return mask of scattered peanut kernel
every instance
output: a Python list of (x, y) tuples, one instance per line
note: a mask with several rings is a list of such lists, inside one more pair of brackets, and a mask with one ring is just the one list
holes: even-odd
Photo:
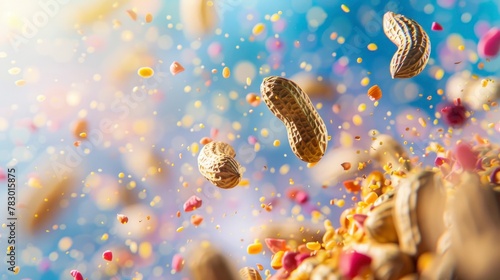
[(283, 251), (279, 251), (273, 255), (271, 262), (271, 267), (274, 269), (278, 269), (282, 267), (282, 259), (285, 252)]
[(341, 208), (345, 205), (345, 201), (344, 199), (340, 199), (336, 201), (336, 205)]
[(371, 43), (367, 46), (368, 50), (373, 51), (377, 50), (378, 48), (378, 47), (375, 43)]
[(318, 242), (307, 242), (306, 245), (307, 249), (314, 251), (321, 249), (321, 244)]
[(224, 67), (222, 72), (222, 76), (227, 79), (228, 78), (230, 77), (230, 69), (228, 67)]
[(196, 215), (191, 216), (190, 220), (192, 225), (197, 226), (199, 226), (203, 221), (203, 217), (200, 215), (194, 214)]
[(377, 193), (376, 193), (372, 191), (373, 192), (369, 192), (367, 196), (364, 198), (364, 202), (368, 204), (372, 204), (378, 197)]
[(248, 245), (247, 249), (247, 253), (250, 254), (259, 254), (263, 249), (263, 245), (260, 243), (254, 243), (249, 245)]
[(140, 68), (139, 68), (137, 73), (138, 73), (139, 76), (146, 79), (151, 78), (154, 74), (154, 70), (152, 68), (148, 67), (142, 67)]
[(261, 34), (265, 29), (265, 25), (263, 23), (259, 23), (255, 25), (252, 30), (253, 35), (257, 36)]

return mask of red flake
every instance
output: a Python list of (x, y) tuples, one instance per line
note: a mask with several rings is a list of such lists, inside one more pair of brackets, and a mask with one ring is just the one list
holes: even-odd
[(439, 23), (435, 22), (433, 22), (431, 28), (431, 30), (436, 31), (442, 31), (443, 29), (443, 28)]
[(103, 259), (107, 261), (112, 261), (113, 257), (113, 255), (111, 251), (109, 250), (105, 251), (104, 251), (102, 255)]

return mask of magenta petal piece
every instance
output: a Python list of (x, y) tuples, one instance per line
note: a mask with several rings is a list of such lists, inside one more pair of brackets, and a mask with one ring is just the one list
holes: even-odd
[(435, 22), (433, 22), (431, 28), (431, 30), (436, 31), (442, 31), (443, 29), (443, 28), (439, 23)]
[(487, 33), (483, 35), (478, 44), (478, 53), (481, 57), (488, 58), (492, 58), (498, 55), (498, 54), (500, 50), (500, 29), (498, 28), (491, 28)]

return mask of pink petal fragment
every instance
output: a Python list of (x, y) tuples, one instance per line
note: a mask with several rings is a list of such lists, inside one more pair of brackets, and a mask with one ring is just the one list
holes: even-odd
[(476, 166), (477, 158), (477, 154), (475, 153), (470, 145), (465, 143), (461, 143), (456, 146), (455, 151), (455, 157), (458, 162), (463, 169), (466, 170), (474, 170)]
[(202, 199), (198, 197), (193, 195), (184, 203), (184, 210), (185, 212), (189, 212), (197, 209), (201, 207), (202, 205)]
[(300, 204), (302, 204), (306, 203), (309, 199), (308, 193), (304, 191), (300, 190), (295, 194), (295, 201)]
[(372, 260), (369, 256), (353, 251), (354, 252), (346, 253), (342, 254), (340, 261), (340, 270), (343, 275), (350, 279), (354, 278), (361, 273), (364, 268), (370, 265)]
[(84, 280), (82, 274), (77, 270), (71, 270), (70, 272), (71, 276), (75, 279), (73, 280)]
[(442, 31), (443, 29), (443, 28), (439, 23), (435, 22), (433, 22), (431, 28), (431, 30), (436, 31)]
[(184, 264), (184, 260), (182, 256), (183, 255), (177, 254), (173, 256), (172, 263), (172, 267), (175, 272), (180, 272), (183, 268)]
[(310, 257), (310, 253), (300, 253), (296, 255), (295, 258), (297, 265), (299, 265), (306, 259)]
[(283, 268), (289, 272), (290, 272), (296, 269), (298, 265), (296, 260), (296, 256), (300, 253), (296, 252), (288, 251), (284, 253), (282, 261)]
[(498, 54), (500, 50), (500, 29), (498, 28), (493, 28), (483, 35), (478, 44), (478, 53), (481, 57), (488, 58), (492, 58), (498, 55)]
[(440, 166), (444, 164), (445, 163), (449, 163), (449, 160), (446, 158), (438, 156), (437, 158), (436, 156), (435, 162), (434, 160), (435, 166)]
[(170, 69), (170, 71), (172, 75), (175, 75), (180, 73), (184, 71), (185, 70), (183, 66), (179, 63), (175, 61), (171, 64)]
[(285, 251), (287, 246), (286, 242), (287, 241), (283, 239), (267, 238), (266, 237), (265, 242), (270, 251), (274, 254), (275, 254), (280, 251)]

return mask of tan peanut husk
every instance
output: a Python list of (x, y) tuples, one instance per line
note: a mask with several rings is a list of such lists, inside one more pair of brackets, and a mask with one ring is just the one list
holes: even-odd
[(316, 163), (322, 158), (327, 148), (328, 137), (325, 123), (314, 107), (311, 101), (305, 92), (294, 82), (285, 78), (276, 76), (265, 77), (261, 85), (261, 91), (262, 97), (271, 112), (283, 122), (286, 127), (290, 146), (295, 155), (303, 161), (310, 163)]
[(227, 189), (234, 188), (241, 181), (241, 168), (238, 162), (234, 159), (235, 155), (234, 149), (228, 143), (214, 141), (205, 145), (200, 152), (198, 159), (198, 165), (200, 173), (209, 181), (216, 186), (220, 188)]
[(240, 268), (239, 272), (241, 280), (262, 280), (262, 278), (259, 272), (259, 271), (252, 267), (245, 267), (241, 269)]
[(438, 241), (445, 230), (444, 219), (444, 215), (446, 200), (446, 194), (442, 183), (441, 175), (430, 171), (420, 171), (409, 177), (399, 185), (395, 197), (394, 214), (394, 222), (399, 240), (399, 245), (402, 251), (412, 256), (418, 257), (422, 252), (435, 252), (437, 247)]
[(431, 45), (430, 40), (427, 34), (417, 22), (402, 15), (394, 13), (389, 11), (384, 14), (383, 21), (383, 28), (386, 35), (398, 48), (391, 61), (390, 71), (392, 78), (410, 78), (415, 76), (422, 72), (428, 62), (431, 50)]

